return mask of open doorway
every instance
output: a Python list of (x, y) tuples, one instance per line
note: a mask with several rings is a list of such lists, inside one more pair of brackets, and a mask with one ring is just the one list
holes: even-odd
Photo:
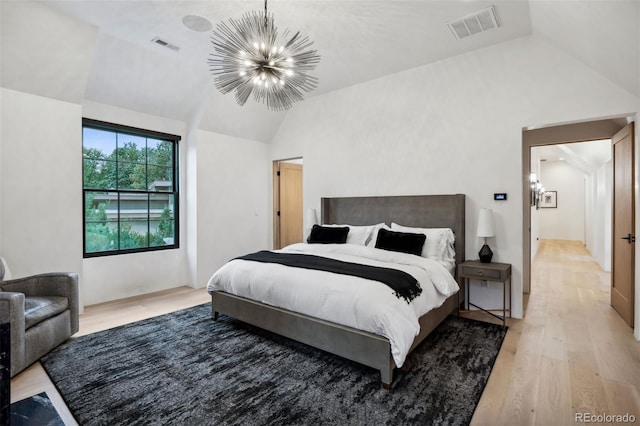
[(604, 271), (611, 272), (611, 244), (613, 168), (612, 163), (612, 143), (610, 139), (531, 147), (531, 161), (532, 179), (538, 188), (537, 198), (531, 213), (531, 258), (535, 257), (541, 240), (577, 241), (584, 246)]
[[(536, 290), (531, 288), (531, 266), (541, 234), (548, 231), (549, 223), (542, 223), (538, 215), (541, 209), (557, 209), (562, 202), (569, 203), (574, 210), (578, 209), (564, 226), (558, 220), (560, 209), (551, 214), (544, 211), (541, 212), (552, 218), (551, 225), (558, 229), (562, 227), (562, 235), (570, 235), (570, 239), (580, 240), (588, 246), (603, 268), (632, 271), (630, 280), (631, 300), (633, 299), (633, 263), (612, 268), (618, 258), (615, 253), (609, 254), (612, 250), (612, 242), (617, 240), (611, 224), (620, 208), (612, 208), (616, 203), (609, 202), (606, 198), (615, 196), (619, 183), (614, 179), (607, 194), (607, 182), (611, 175), (617, 176), (617, 167), (615, 151), (613, 157), (613, 165), (608, 165), (606, 161), (599, 165), (579, 154), (585, 142), (604, 140), (611, 147), (611, 139), (630, 128), (633, 135), (633, 125), (627, 117), (610, 119), (523, 130), (523, 256), (523, 292), (528, 293)], [(566, 164), (560, 164), (560, 157), (571, 159), (574, 174), (578, 180), (573, 180), (573, 187), (581, 190), (573, 190), (567, 183), (552, 176), (564, 167), (564, 179), (568, 177)], [(553, 187), (564, 186), (560, 194), (557, 189), (546, 186), (543, 191), (540, 187), (545, 185), (544, 174)], [(606, 172), (608, 167), (613, 168), (613, 173)], [(553, 163), (548, 161), (551, 156), (555, 156)], [(632, 156), (628, 156), (627, 160), (633, 162)], [(632, 200), (631, 209), (636, 204)], [(629, 231), (633, 234), (633, 225)], [(626, 173), (632, 177), (634, 173)], [(543, 220), (551, 219), (547, 216)]]
[(274, 209), (273, 213), (274, 223), (274, 249), (278, 249), (294, 243), (302, 242), (303, 238), (303, 162), (302, 158), (292, 158), (294, 159), (278, 160), (273, 162), (273, 187), (274, 200), (273, 205)]

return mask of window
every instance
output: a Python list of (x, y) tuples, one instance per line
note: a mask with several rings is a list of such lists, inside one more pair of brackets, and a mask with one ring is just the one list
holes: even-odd
[(83, 180), (84, 202), (84, 257), (90, 257), (173, 248), (179, 248), (177, 156), (179, 136), (144, 130), (83, 118)]

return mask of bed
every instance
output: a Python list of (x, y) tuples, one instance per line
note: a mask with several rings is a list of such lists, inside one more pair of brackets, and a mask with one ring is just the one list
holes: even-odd
[[(383, 386), (389, 388), (393, 381), (393, 373), (398, 356), (389, 338), (382, 335), (338, 323), (329, 318), (320, 318), (236, 295), (231, 291), (222, 291), (211, 285), (215, 274), (208, 286), (212, 299), (212, 316), (215, 321), (220, 313), (306, 344), (379, 370)], [(451, 275), (455, 274), (457, 264), (465, 260), (465, 196), (461, 194), (448, 195), (398, 196), (324, 198), (320, 201), (322, 223), (331, 224), (370, 225), (383, 222), (387, 224), (394, 222), (408, 227), (431, 228), (450, 228), (455, 235), (453, 264), (449, 270)], [(458, 296), (457, 290), (445, 298), (440, 305), (418, 318), (419, 328), (415, 337), (409, 342), (407, 354), (423, 341), (428, 334), (450, 314), (458, 309)]]

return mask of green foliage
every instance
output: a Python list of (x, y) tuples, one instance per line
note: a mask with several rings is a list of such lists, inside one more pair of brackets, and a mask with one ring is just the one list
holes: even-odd
[(168, 209), (164, 210), (161, 221), (154, 232), (138, 233), (133, 228), (131, 222), (125, 221), (120, 221), (120, 232), (118, 233), (115, 222), (111, 225), (115, 228), (110, 228), (104, 215), (105, 221), (90, 222), (89, 216), (98, 217), (105, 212), (102, 203), (98, 209), (87, 209), (86, 238), (86, 251), (89, 253), (122, 249), (130, 249), (163, 246), (171, 244), (165, 241), (165, 238), (174, 238), (174, 222)]
[(172, 180), (173, 147), (171, 142), (162, 141), (151, 144), (146, 148), (141, 148), (133, 142), (125, 142), (111, 153), (106, 155), (96, 148), (83, 148), (84, 163), (83, 167), (84, 183), (84, 188), (107, 189), (123, 189), (146, 190), (155, 181)]
[(133, 230), (130, 222), (126, 221), (120, 221), (120, 249), (128, 249), (144, 247), (148, 247), (148, 233), (140, 234)]
[[(148, 139), (146, 148), (130, 140), (122, 143), (110, 153), (105, 153), (95, 148), (83, 148), (83, 180), (85, 189), (148, 190), (154, 181), (172, 181), (173, 151), (173, 142)], [(120, 217), (120, 222), (108, 220), (107, 211), (109, 202), (95, 201), (96, 193), (86, 191), (85, 230), (86, 253), (168, 245), (164, 238), (171, 239), (175, 238), (174, 220), (168, 205), (163, 210), (157, 228), (143, 233), (137, 232), (130, 218)], [(144, 141), (136, 136), (135, 140)], [(126, 139), (120, 135), (122, 141)]]
[(175, 235), (174, 230), (174, 221), (168, 208), (165, 208), (162, 213), (160, 222), (156, 230), (156, 234), (150, 234), (150, 246), (160, 246), (167, 245), (164, 239), (167, 238), (174, 238)]
[(86, 252), (95, 252), (113, 250), (117, 249), (117, 236), (110, 229), (107, 223), (106, 207), (106, 203), (101, 203), (94, 209), (93, 202), (96, 195), (89, 193), (86, 198), (85, 223)]

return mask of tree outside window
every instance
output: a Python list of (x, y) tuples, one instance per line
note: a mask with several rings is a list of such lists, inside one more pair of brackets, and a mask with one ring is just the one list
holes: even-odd
[(85, 119), (83, 123), (83, 177), (84, 199), (84, 257), (163, 249), (178, 247), (178, 213), (177, 204), (178, 196), (176, 180), (177, 146), (180, 137)]

